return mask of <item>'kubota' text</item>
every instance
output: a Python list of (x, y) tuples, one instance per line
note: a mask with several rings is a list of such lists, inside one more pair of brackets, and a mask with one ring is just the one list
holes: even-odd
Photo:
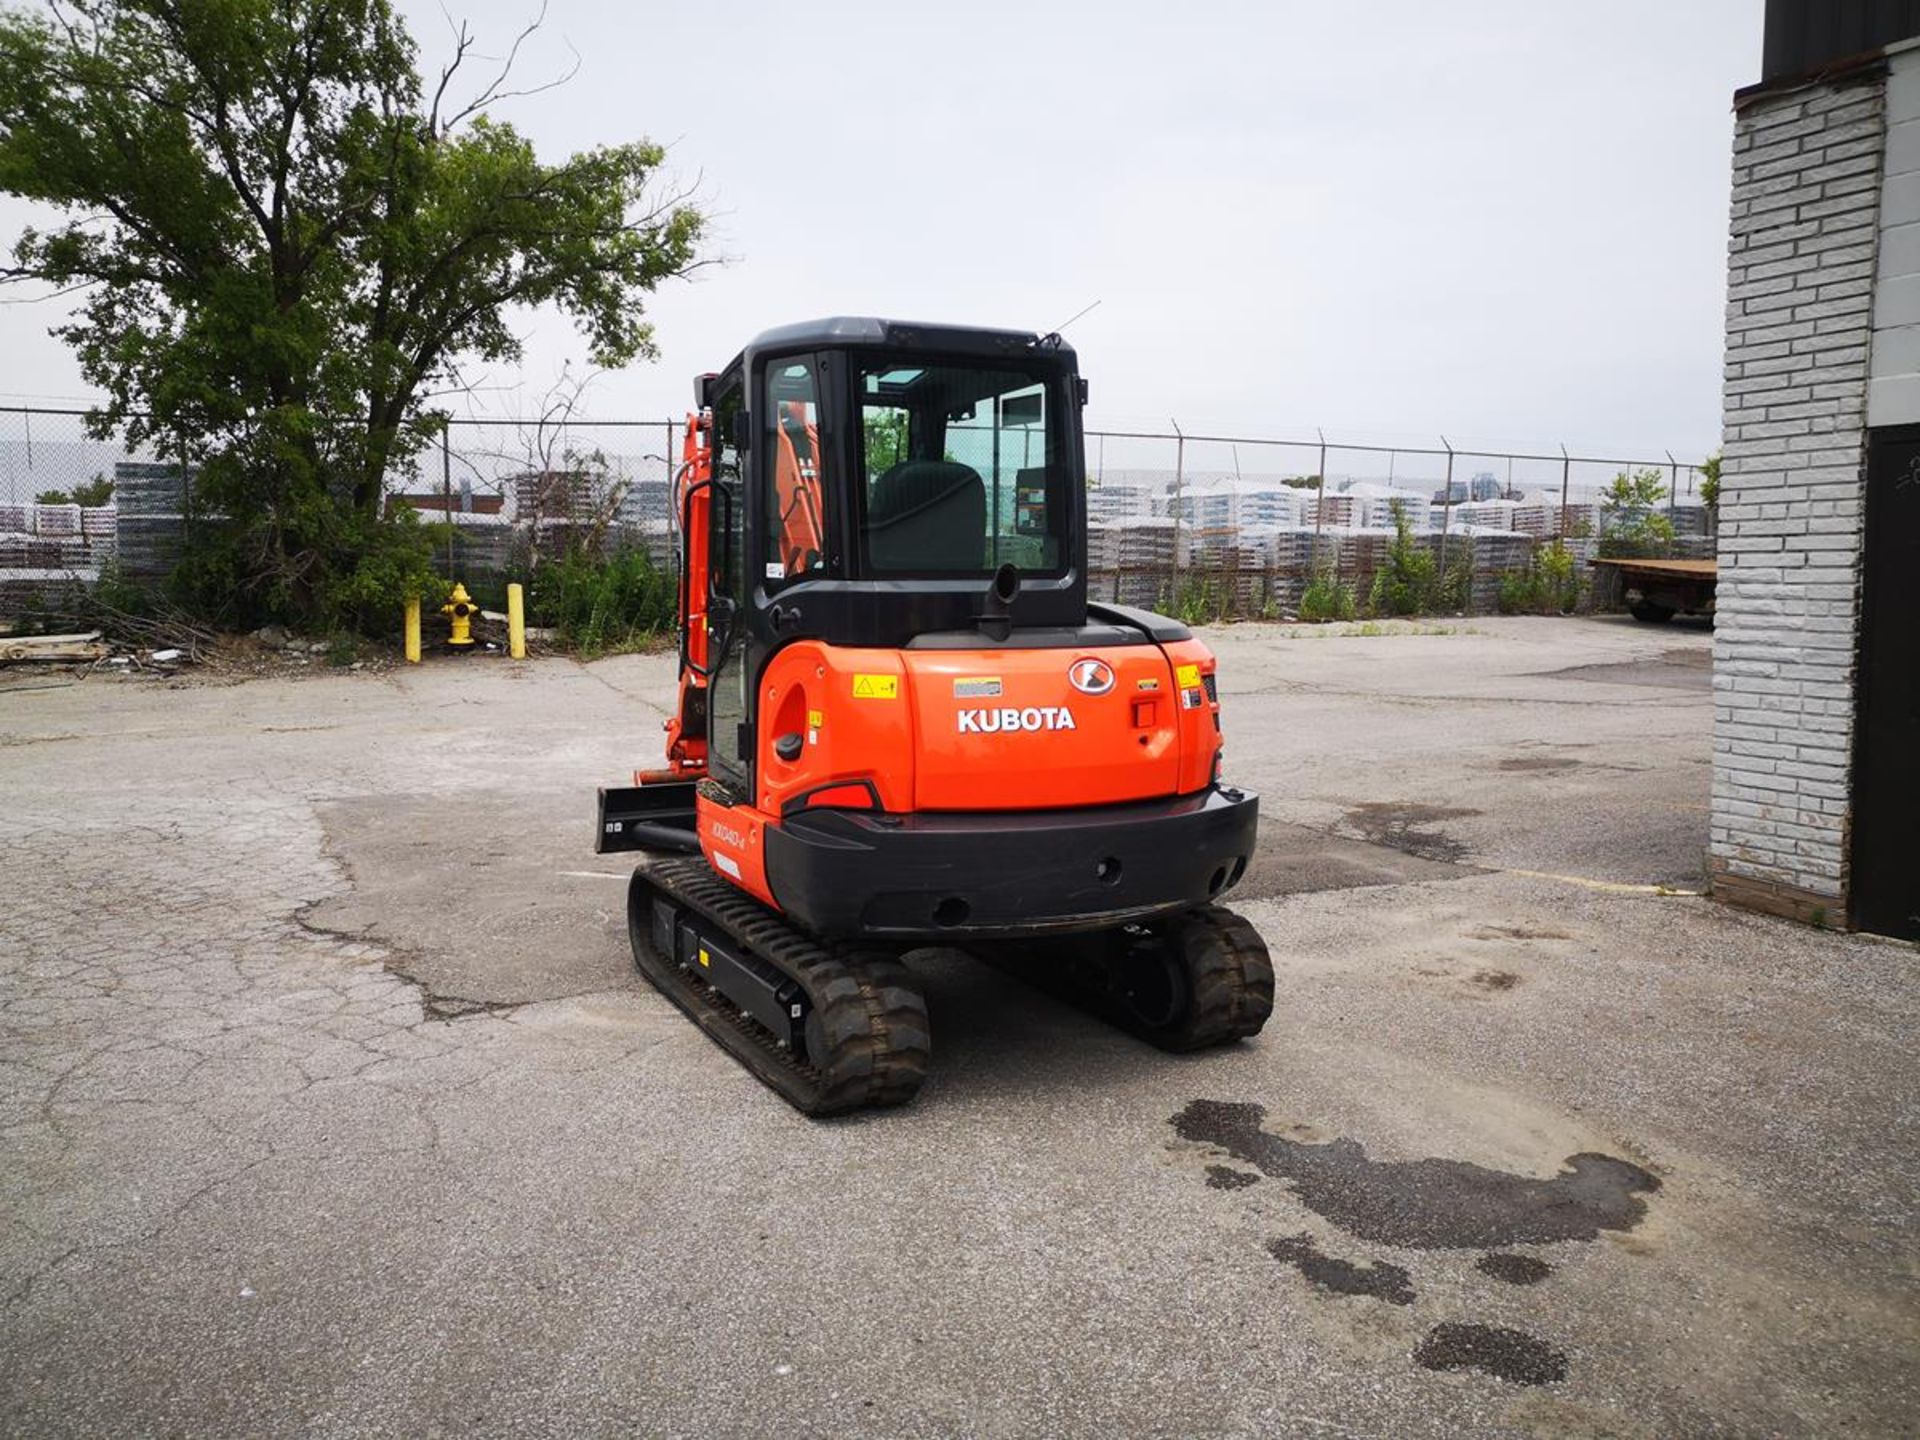
[(963, 709), (958, 712), (958, 732), (964, 734), (982, 734), (1018, 731), (1066, 731), (1078, 729), (1071, 710), (1066, 707), (1047, 707)]

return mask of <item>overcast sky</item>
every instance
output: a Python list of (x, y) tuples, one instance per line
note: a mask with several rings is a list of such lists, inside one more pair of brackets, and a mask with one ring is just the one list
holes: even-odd
[[(533, 81), (582, 63), (570, 85), (499, 109), (551, 158), (593, 143), (647, 136), (670, 144), (673, 177), (698, 184), (726, 262), (654, 298), (662, 360), (595, 378), (586, 408), (599, 417), (655, 417), (685, 409), (694, 372), (718, 368), (758, 329), (843, 312), (1045, 329), (1100, 300), (1068, 333), (1092, 382), (1092, 423), (1294, 435), (1321, 425), (1340, 438), (1601, 446), (1696, 455), (1716, 447), (1732, 91), (1758, 78), (1762, 0), (1618, 0), (1583, 6), (1528, 0), (1372, 0), (1368, 4), (982, 0), (970, 5), (633, 5), (611, 0), (553, 0), (545, 30), (523, 50), (520, 74)], [(84, 396), (77, 368), (46, 332), (51, 306), (0, 308), (0, 395)], [(528, 362), (480, 402), (496, 413), (524, 412), (585, 349), (562, 320), (527, 316)], [(446, 0), (497, 55), (538, 0)], [(428, 64), (445, 49), (447, 24), (438, 2), (401, 0)], [(0, 234), (11, 239), (26, 212), (0, 200)]]

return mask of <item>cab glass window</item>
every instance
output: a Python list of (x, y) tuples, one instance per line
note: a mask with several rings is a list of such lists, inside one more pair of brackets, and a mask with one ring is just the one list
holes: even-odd
[(829, 476), (822, 446), (820, 364), (815, 356), (770, 361), (765, 377), (766, 393), (761, 432), (767, 448), (764, 541), (762, 559), (764, 582), (776, 585), (821, 573), (828, 567), (827, 542)]
[(1060, 379), (1003, 365), (957, 363), (904, 366), (872, 365), (856, 371), (860, 420), (862, 531), (867, 567), (879, 574), (988, 574), (1007, 562), (1033, 574), (1057, 573), (1063, 568), (1068, 517)]

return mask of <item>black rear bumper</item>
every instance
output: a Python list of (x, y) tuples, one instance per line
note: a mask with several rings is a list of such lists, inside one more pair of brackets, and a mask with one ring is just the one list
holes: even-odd
[(783, 911), (820, 935), (921, 939), (1003, 936), (1040, 930), (1086, 931), (1215, 900), (1240, 879), (1254, 852), (1258, 797), (1236, 788), (1213, 787), (1192, 796), (1081, 809), (1016, 812), (884, 814), (832, 809), (802, 812), (765, 832), (767, 880)]

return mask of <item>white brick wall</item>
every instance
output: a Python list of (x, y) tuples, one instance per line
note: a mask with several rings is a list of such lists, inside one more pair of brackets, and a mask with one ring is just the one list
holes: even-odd
[(1886, 124), (1883, 79), (1761, 98), (1740, 113), (1736, 124), (1724, 397), (1724, 455), (1715, 646), (1715, 751), (1711, 851), (1715, 871), (1789, 887), (1840, 903), (1844, 894), (1865, 420)]
[(1886, 86), (1887, 139), (1883, 177), (1867, 423), (1873, 427), (1920, 422), (1920, 49), (1909, 49), (1891, 56)]

